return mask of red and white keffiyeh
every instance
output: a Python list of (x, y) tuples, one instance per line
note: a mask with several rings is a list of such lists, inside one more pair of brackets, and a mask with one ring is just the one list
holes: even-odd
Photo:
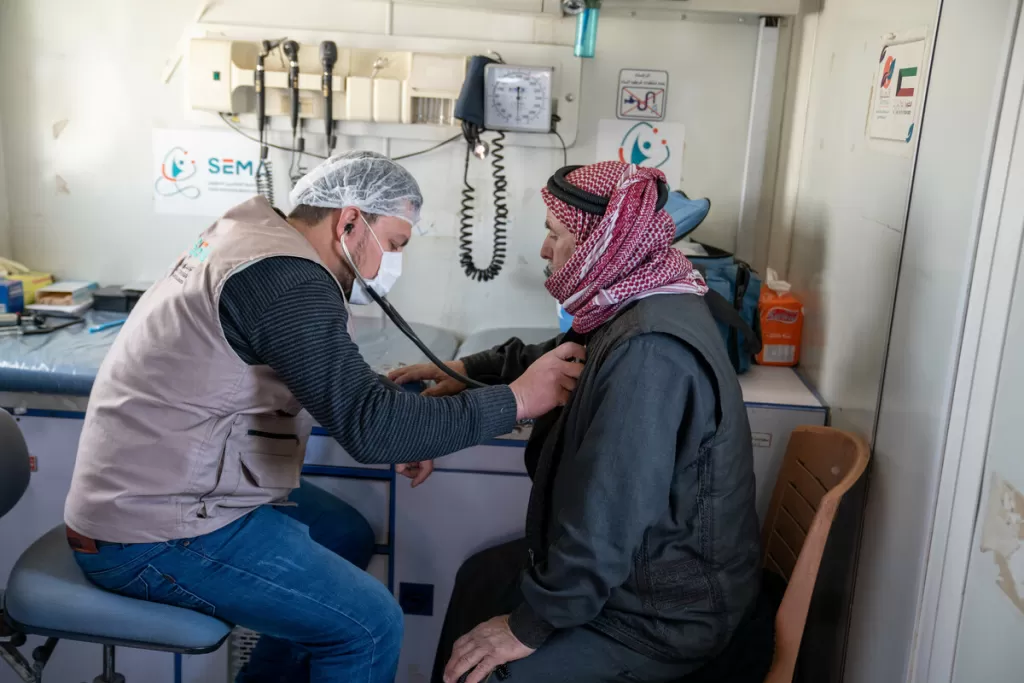
[(610, 160), (583, 167), (568, 174), (567, 179), (571, 184), (590, 193), (609, 198), (608, 207), (603, 216), (594, 215), (568, 205), (545, 189), (541, 193), (547, 207), (575, 238), (577, 247), (568, 262), (545, 282), (547, 289), (573, 318), (573, 329), (584, 334), (592, 331), (613, 317), (622, 306), (639, 298), (662, 293), (689, 293), (703, 295), (708, 289), (701, 275), (681, 253), (670, 246), (675, 232), (674, 222), (665, 211), (655, 211), (658, 196), (656, 180), (665, 178), (661, 171)]

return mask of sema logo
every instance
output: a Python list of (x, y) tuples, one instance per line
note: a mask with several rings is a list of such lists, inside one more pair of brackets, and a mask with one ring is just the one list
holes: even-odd
[(670, 155), (667, 140), (662, 138), (658, 135), (659, 129), (649, 123), (644, 122), (635, 125), (628, 130), (621, 141), (618, 152), (619, 160), (624, 163), (628, 163), (643, 167), (659, 168), (669, 161)]
[(200, 189), (189, 182), (197, 174), (196, 163), (189, 155), (188, 151), (179, 146), (174, 146), (166, 153), (160, 167), (160, 172), (155, 181), (155, 189), (157, 193), (166, 196), (183, 196), (189, 199), (197, 199), (200, 195)]
[(782, 308), (773, 308), (768, 313), (766, 319), (767, 321), (778, 322), (786, 324), (793, 324), (797, 322), (799, 315), (797, 312)]
[(204, 239), (200, 237), (193, 245), (187, 255), (201, 263), (206, 261), (210, 250), (210, 244)]
[(208, 173), (212, 175), (243, 175), (254, 176), (254, 162), (250, 160), (245, 161), (228, 158), (222, 158), (212, 157), (208, 159), (207, 166)]

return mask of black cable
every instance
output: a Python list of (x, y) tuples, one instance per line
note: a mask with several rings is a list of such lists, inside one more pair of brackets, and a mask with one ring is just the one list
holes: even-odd
[(257, 193), (265, 198), (271, 206), (275, 206), (275, 199), (273, 183), (273, 169), (271, 160), (269, 158), (266, 138), (265, 117), (262, 124), (259, 128), (260, 160), (255, 175), (255, 182)]
[(503, 150), (504, 133), (499, 133), (493, 142), (492, 175), (494, 181), (493, 196), (495, 214), (493, 228), (493, 248), (491, 262), (485, 269), (476, 268), (472, 251), (473, 241), (472, 236), (474, 215), (475, 189), (468, 181), (470, 156), (474, 148), (479, 142), (480, 128), (474, 125), (463, 122), (463, 128), (467, 143), (460, 214), (459, 244), (460, 264), (469, 278), (477, 281), (486, 282), (494, 279), (500, 274), (506, 257), (508, 212), (506, 201), (508, 183), (505, 174)]
[[(398, 161), (422, 155), (436, 150), (461, 138), (461, 135), (456, 135), (423, 150), (393, 157), (393, 160)], [(264, 144), (268, 147), (287, 152), (300, 152), (306, 155), (320, 159), (327, 159), (330, 157), (303, 150), (298, 150), (293, 147), (288, 147), (266, 142)], [(219, 114), (221, 119), (236, 132), (248, 139), (254, 142), (260, 143), (259, 139), (250, 135), (243, 129), (238, 126), (229, 119), (227, 114), (223, 112)]]
[(386, 298), (381, 296), (371, 287), (366, 282), (356, 269), (355, 274), (371, 297), (401, 332), (419, 348), (436, 367), (453, 379), (471, 388), (483, 388), (490, 386), (465, 376), (453, 370), (443, 361), (434, 354), (430, 349), (418, 336), (411, 327)]
[[(267, 142), (261, 143), (260, 139), (250, 135), (244, 130), (236, 125), (228, 119), (228, 114), (221, 112), (220, 117), (224, 122), (236, 132), (248, 139), (254, 142), (264, 144), (268, 147), (286, 152), (299, 151), (291, 147), (287, 147)], [(327, 156), (320, 155), (306, 151), (303, 153), (321, 159), (327, 159)]]
[(568, 166), (567, 155), (567, 147), (563, 137), (557, 130), (553, 130), (552, 134), (556, 136), (558, 139), (560, 141), (563, 153), (563, 167)]
[(393, 160), (398, 161), (422, 155), (434, 151), (459, 139), (463, 136), (461, 135), (456, 135), (428, 148), (415, 152), (392, 157)]
[(302, 157), (305, 153), (305, 139), (300, 137), (296, 140), (293, 136), (293, 150), (291, 156), (289, 168), (289, 176), (292, 187), (309, 171), (302, 163)]
[(272, 163), (270, 159), (260, 161), (256, 171), (255, 178), (257, 193), (267, 199), (272, 207), (275, 203), (274, 196)]
[(496, 277), (505, 260), (507, 243), (508, 208), (506, 203), (508, 182), (505, 175), (504, 157), (503, 153), (504, 147), (505, 134), (500, 131), (492, 143), (492, 168), (493, 188), (492, 192), (494, 208), (494, 243), (492, 259), (492, 265), (497, 261), (498, 268), (493, 272)]

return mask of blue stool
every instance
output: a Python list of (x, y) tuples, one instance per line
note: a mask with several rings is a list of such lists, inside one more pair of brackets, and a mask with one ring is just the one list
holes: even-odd
[[(78, 566), (66, 539), (65, 529), (62, 525), (46, 533), (21, 555), (11, 572), (6, 591), (0, 597), (0, 655), (26, 683), (41, 683), (43, 669), (60, 639), (97, 643), (103, 645), (103, 672), (93, 683), (124, 683), (124, 677), (115, 671), (115, 646), (188, 654), (204, 654), (217, 650), (230, 633), (230, 627), (217, 619), (189, 610), (127, 598), (100, 589), (88, 581)], [(9, 512), (23, 495), (29, 483), (30, 467), (27, 446), (14, 417), (0, 409), (0, 517)], [(47, 642), (33, 651), (31, 664), (19, 650), (28, 635), (45, 636)]]

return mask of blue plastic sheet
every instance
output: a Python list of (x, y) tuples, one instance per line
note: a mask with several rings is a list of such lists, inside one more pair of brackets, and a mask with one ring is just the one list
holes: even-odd
[[(43, 335), (19, 336), (0, 335), (0, 391), (12, 392), (88, 396), (100, 366), (121, 328), (117, 327), (90, 334), (88, 327), (125, 318), (123, 314), (91, 311), (86, 314), (86, 323)], [(355, 339), (365, 359), (376, 371), (384, 373), (401, 365), (428, 362), (426, 356), (398, 331), (391, 322), (357, 318)], [(449, 360), (453, 358), (458, 344), (453, 334), (431, 326), (412, 324), (414, 330), (440, 359)]]
[[(113, 328), (93, 334), (87, 332), (90, 326), (125, 318), (124, 314), (90, 311), (85, 315), (87, 322), (47, 334), (23, 336), (4, 334), (0, 337), (0, 390), (11, 392), (27, 392), (87, 396), (90, 391), (100, 365), (120, 328)], [(61, 319), (51, 318), (51, 323), (57, 324)]]

